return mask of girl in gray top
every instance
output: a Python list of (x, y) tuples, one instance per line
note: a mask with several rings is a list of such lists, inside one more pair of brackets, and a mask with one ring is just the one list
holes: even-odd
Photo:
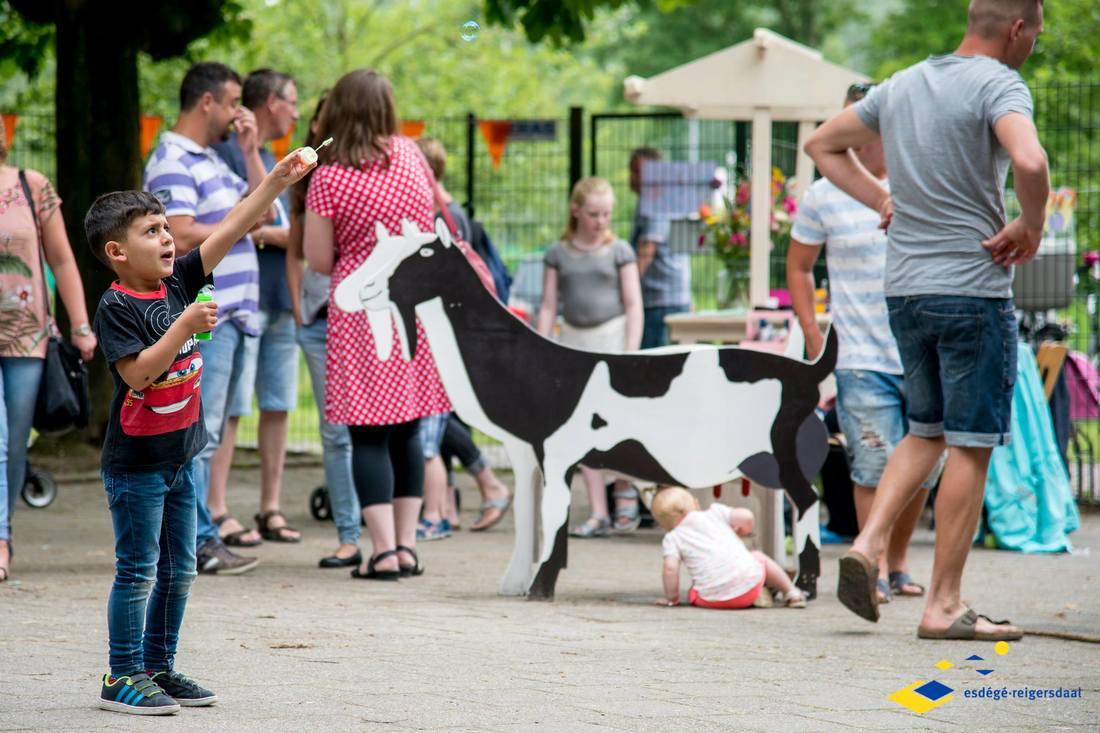
[[(643, 323), (640, 279), (633, 249), (608, 229), (615, 198), (610, 185), (605, 179), (590, 177), (577, 182), (572, 192), (568, 224), (561, 241), (552, 246), (545, 255), (543, 298), (538, 317), (538, 332), (547, 337), (552, 336), (560, 305), (562, 317), (559, 342), (586, 351), (613, 352), (637, 350), (640, 345)], [(606, 493), (601, 472), (581, 466), (593, 514), (589, 519), (570, 533), (582, 537), (607, 536), (611, 528)], [(637, 493), (623, 481), (616, 481), (615, 529), (634, 530), (638, 523)]]

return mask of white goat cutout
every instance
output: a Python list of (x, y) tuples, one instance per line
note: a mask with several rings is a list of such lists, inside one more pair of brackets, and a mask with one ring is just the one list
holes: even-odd
[[(407, 300), (423, 326), (444, 385), (457, 413), (468, 423), (503, 443), (516, 473), (516, 547), (500, 587), (501, 593), (551, 597), (558, 570), (564, 566), (564, 535), (569, 503), (568, 477), (580, 461), (644, 482), (675, 483), (693, 488), (707, 488), (749, 473), (771, 476), (801, 470), (803, 449), (815, 455), (818, 428), (823, 447), (825, 430), (803, 422), (789, 431), (791, 445), (780, 451), (773, 443), (776, 429), (794, 404), (785, 391), (798, 392), (800, 410), (808, 389), (815, 392), (824, 364), (810, 364), (789, 356), (801, 352), (802, 335), (796, 328), (788, 345), (788, 357), (727, 347), (672, 347), (619, 356), (582, 352), (542, 339), (491, 298), (461, 254), (455, 258), (450, 235), (441, 221), (430, 234), (405, 221), (399, 236), (377, 226), (378, 244), (364, 263), (335, 288), (335, 305), (349, 313), (365, 309), (380, 360), (391, 358), (395, 330), (405, 359), (412, 359), (416, 334), (409, 334), (397, 301)], [(791, 493), (800, 510), (794, 529), (802, 583), (812, 592), (818, 570), (817, 503), (807, 481), (799, 480), (801, 494)], [(493, 364), (524, 364), (524, 350), (540, 352), (531, 373), (488, 374), (489, 362), (477, 355), (482, 349), (462, 351), (462, 338), (481, 338), (492, 329), (494, 349), (511, 352)], [(403, 291), (390, 292), (391, 280), (405, 265)], [(753, 376), (732, 378), (726, 370), (749, 366)], [(563, 420), (559, 394), (576, 401)], [(512, 389), (516, 400), (495, 394), (494, 385)], [(493, 329), (470, 328), (470, 314)], [(774, 378), (761, 373), (762, 364), (777, 371)], [(832, 356), (835, 360), (835, 337), (831, 333)]]

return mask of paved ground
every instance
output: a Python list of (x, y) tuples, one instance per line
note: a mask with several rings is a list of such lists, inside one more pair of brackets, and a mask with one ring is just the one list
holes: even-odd
[[(350, 580), (346, 572), (318, 570), (314, 563), (335, 545), (333, 528), (308, 518), (305, 496), (321, 480), (318, 468), (296, 468), (288, 477), (287, 513), (307, 534), (302, 545), (260, 547), (263, 566), (240, 578), (203, 577), (195, 584), (177, 666), (218, 691), (219, 705), (152, 722), (95, 710), (94, 699), (106, 662), (104, 607), (112, 574), (111, 531), (100, 485), (66, 483), (57, 502), (46, 510), (18, 509), (15, 580), (0, 586), (0, 729), (209, 731), (386, 730), (712, 730), (761, 731), (906, 730), (1100, 730), (1100, 645), (1027, 637), (999, 657), (990, 643), (917, 642), (914, 635), (920, 602), (894, 602), (878, 625), (867, 624), (845, 611), (834, 598), (837, 546), (826, 546), (820, 598), (806, 610), (706, 611), (652, 606), (660, 588), (659, 532), (651, 530), (612, 540), (575, 541), (554, 604), (497, 597), (494, 587), (510, 553), (511, 525), (423, 546), (427, 575), (393, 585)], [(981, 611), (1010, 617), (1025, 626), (1100, 634), (1100, 579), (1089, 546), (1100, 552), (1100, 515), (1091, 515), (1075, 538), (1079, 554), (1041, 557), (975, 549), (968, 568), (968, 592)], [(921, 716), (886, 699), (892, 691), (932, 678), (956, 690), (954, 699)], [(967, 699), (964, 690), (1080, 687), (1084, 698), (1067, 700)], [(253, 514), (258, 495), (256, 471), (235, 472), (234, 505), (240, 517)], [(914, 548), (913, 569), (918, 578), (928, 578), (932, 535), (922, 530)], [(932, 666), (944, 658), (957, 665), (945, 671)], [(987, 662), (964, 661), (975, 652)], [(994, 668), (984, 679), (975, 669)]]

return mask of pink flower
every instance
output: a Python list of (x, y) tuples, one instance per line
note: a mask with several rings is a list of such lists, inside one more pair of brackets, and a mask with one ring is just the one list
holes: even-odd
[(700, 248), (705, 247), (706, 237), (705, 233), (701, 233), (698, 238), (697, 245)]
[(788, 214), (792, 215), (796, 213), (797, 207), (797, 203), (793, 197), (786, 197), (782, 203), (783, 208)]
[(736, 192), (735, 199), (735, 204), (742, 206), (749, 202), (750, 196), (749, 186), (747, 182), (743, 182), (738, 185)]
[(33, 301), (33, 288), (27, 284), (18, 288), (15, 293), (14, 298), (20, 307), (27, 308)]
[(743, 232), (736, 232), (730, 235), (729, 242), (736, 246), (742, 247), (746, 245), (747, 240)]

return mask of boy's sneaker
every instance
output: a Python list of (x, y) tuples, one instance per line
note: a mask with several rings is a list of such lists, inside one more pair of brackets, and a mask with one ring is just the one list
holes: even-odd
[(207, 540), (197, 551), (197, 569), (199, 573), (231, 575), (241, 574), (253, 569), (259, 562), (259, 558), (241, 556), (233, 552), (222, 542), (215, 540)]
[(201, 686), (189, 677), (173, 670), (153, 673), (150, 678), (181, 706), (188, 707), (197, 707), (213, 705), (218, 699), (215, 693)]
[(104, 675), (101, 693), (98, 703), (98, 707), (105, 710), (138, 715), (167, 715), (179, 712), (181, 706), (145, 673), (128, 676), (113, 677), (109, 674)]

